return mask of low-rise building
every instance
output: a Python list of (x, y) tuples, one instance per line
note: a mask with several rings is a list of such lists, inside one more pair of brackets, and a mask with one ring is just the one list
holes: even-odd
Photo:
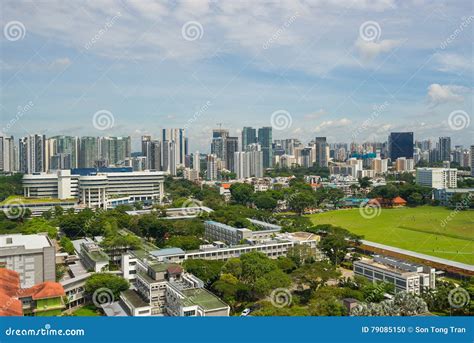
[(386, 282), (394, 285), (396, 292), (403, 291), (416, 294), (420, 294), (423, 288), (430, 289), (435, 289), (435, 269), (428, 266), (421, 265), (390, 257), (378, 255), (374, 255), (373, 259), (364, 259), (354, 262), (354, 271), (355, 275), (362, 276), (374, 282)]
[(65, 293), (61, 284), (54, 282), (48, 281), (40, 283), (28, 288), (21, 288), (20, 283), (20, 274), (12, 270), (0, 268), (0, 302), (2, 305), (0, 308), (0, 316), (58, 316), (65, 307), (63, 299)]
[(55, 248), (53, 243), (46, 234), (34, 234), (30, 235), (14, 234), (0, 235), (0, 267), (9, 269), (19, 273), (21, 287), (26, 288), (47, 281), (56, 281), (55, 258)]
[(204, 288), (204, 282), (190, 273), (185, 272), (179, 264), (165, 262), (161, 262), (151, 253), (141, 251), (141, 253), (134, 253), (127, 257), (122, 257), (122, 266), (123, 276), (132, 283), (133, 289), (121, 293), (119, 304), (127, 315), (134, 316), (158, 316), (162, 315), (177, 316), (229, 316), (230, 307)]

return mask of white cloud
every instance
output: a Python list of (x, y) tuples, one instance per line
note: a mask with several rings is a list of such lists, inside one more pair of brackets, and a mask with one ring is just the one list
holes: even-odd
[(457, 72), (472, 71), (474, 67), (472, 61), (465, 57), (461, 55), (452, 53), (436, 53), (433, 58), (436, 64), (436, 69), (443, 72)]
[(335, 129), (339, 129), (344, 128), (352, 124), (351, 120), (347, 118), (342, 118), (338, 120), (334, 120), (324, 121), (320, 124), (315, 127), (314, 131), (317, 132), (321, 132), (324, 130)]
[(367, 61), (373, 59), (377, 56), (382, 53), (390, 52), (393, 49), (401, 44), (401, 40), (381, 40), (380, 42), (372, 41), (367, 41), (360, 39), (358, 39), (355, 44), (356, 48), (363, 59)]
[(449, 85), (431, 84), (428, 88), (428, 95), (430, 103), (435, 106), (441, 104), (451, 102), (461, 102), (464, 100), (464, 96), (462, 94), (467, 92), (468, 90), (466, 87), (454, 85)]
[(61, 69), (69, 66), (72, 62), (69, 58), (65, 57), (63, 58), (58, 58), (54, 60), (51, 64), (51, 68), (56, 68)]

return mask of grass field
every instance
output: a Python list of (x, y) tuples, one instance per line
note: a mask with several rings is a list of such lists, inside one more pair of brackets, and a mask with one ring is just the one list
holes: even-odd
[[(424, 206), (415, 208), (381, 209), (380, 214), (371, 219), (364, 218), (358, 209), (341, 210), (315, 214), (309, 216), (314, 224), (331, 224), (345, 228), (352, 232), (363, 236), (367, 240), (451, 260), (474, 265), (474, 211), (462, 211), (455, 213), (448, 209), (441, 207)], [(452, 219), (446, 222), (447, 217)]]
[(76, 316), (100, 316), (96, 307), (92, 305), (86, 305), (74, 311), (73, 312), (72, 314)]

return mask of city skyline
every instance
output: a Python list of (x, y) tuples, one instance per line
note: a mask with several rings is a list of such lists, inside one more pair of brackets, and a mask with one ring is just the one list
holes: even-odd
[[(2, 76), (2, 133), (19, 137), (35, 132), (48, 135), (107, 136), (131, 135), (136, 143), (142, 135), (157, 135), (163, 127), (188, 128), (191, 151), (208, 149), (210, 141), (202, 132), (209, 132), (220, 123), (240, 137), (240, 128), (274, 126), (273, 139), (295, 137), (306, 142), (316, 136), (326, 136), (330, 142), (345, 141), (350, 137), (359, 142), (385, 140), (390, 131), (414, 131), (417, 137), (436, 139), (440, 136), (451, 136), (453, 144), (470, 145), (473, 134), (472, 115), (473, 91), (469, 76), (472, 72), (469, 49), (474, 19), (467, 1), (451, 6), (446, 2), (431, 4), (417, 1), (408, 5), (394, 1), (321, 3), (283, 2), (251, 5), (194, 1), (174, 5), (115, 2), (107, 6), (100, 4), (65, 4), (49, 2), (41, 6), (18, 3), (13, 6), (4, 5), (1, 72)], [(81, 17), (81, 30), (67, 24), (77, 19), (74, 13)], [(98, 128), (93, 121), (102, 115), (108, 121)], [(453, 126), (453, 114), (464, 121)], [(5, 28), (19, 28), (19, 37)]]

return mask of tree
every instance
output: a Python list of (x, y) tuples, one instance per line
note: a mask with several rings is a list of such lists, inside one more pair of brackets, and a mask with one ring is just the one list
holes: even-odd
[(33, 219), (27, 221), (20, 226), (21, 230), (23, 234), (33, 234), (46, 232), (50, 238), (55, 238), (57, 235), (57, 230), (55, 227), (50, 224), (50, 222), (43, 218), (31, 218)]
[(218, 279), (223, 265), (224, 263), (221, 261), (211, 260), (193, 259), (183, 261), (183, 266), (185, 270), (194, 275), (202, 280), (207, 284), (211, 284)]
[(276, 263), (265, 255), (264, 253), (254, 251), (249, 253), (243, 254), (240, 258), (242, 266), (242, 277), (241, 275), (243, 281), (250, 284), (254, 282), (259, 278), (268, 273), (277, 269)]
[(301, 265), (309, 263), (313, 263), (315, 260), (315, 254), (314, 249), (312, 249), (309, 245), (305, 244), (298, 244), (288, 249), (287, 258), (288, 258), (293, 262), (296, 267), (300, 267)]
[(171, 247), (176, 247), (180, 248), (184, 250), (193, 250), (198, 249), (201, 244), (201, 240), (198, 238), (194, 236), (173, 236), (166, 241), (166, 246)]
[(413, 316), (419, 314), (428, 313), (428, 308), (426, 302), (421, 298), (413, 294), (405, 292), (400, 292), (395, 294), (394, 298), (391, 300), (385, 300), (379, 303), (363, 303), (359, 304), (351, 310), (351, 315), (358, 316)]
[(360, 244), (360, 236), (354, 234), (345, 229), (338, 227), (330, 226), (324, 227), (318, 226), (319, 230), (326, 231), (326, 235), (322, 238), (318, 246), (334, 264), (338, 264), (342, 263), (352, 244), (356, 245)]
[(90, 276), (87, 280), (85, 284), (85, 291), (88, 296), (92, 297), (97, 290), (102, 289), (108, 290), (113, 296), (115, 300), (119, 299), (120, 292), (124, 291), (130, 288), (129, 282), (125, 279), (119, 276), (113, 274), (107, 273), (97, 273)]
[(277, 200), (276, 200), (267, 192), (258, 192), (254, 195), (253, 199), (255, 206), (260, 209), (267, 210), (273, 210), (276, 208), (277, 204)]
[(245, 205), (251, 201), (252, 196), (254, 192), (254, 189), (252, 185), (244, 183), (234, 183), (230, 188), (231, 195), (233, 200), (237, 203), (240, 204)]
[(63, 249), (66, 252), (71, 255), (75, 254), (75, 250), (71, 240), (65, 236), (62, 236), (60, 240), (60, 245)]
[(318, 288), (325, 285), (328, 280), (337, 278), (340, 276), (340, 272), (336, 270), (334, 265), (331, 264), (326, 261), (322, 261), (318, 262), (315, 262), (311, 264), (306, 264), (295, 270), (292, 274), (293, 279), (299, 286), (302, 290), (306, 286), (313, 290), (317, 290)]
[(364, 178), (359, 178), (358, 180), (360, 187), (361, 188), (365, 189), (369, 188), (372, 184), (371, 179), (368, 177), (362, 177)]
[(288, 201), (289, 205), (291, 209), (299, 214), (302, 214), (306, 208), (313, 206), (315, 204), (315, 200), (313, 196), (310, 192), (304, 191), (306, 192), (298, 192), (291, 195)]
[(274, 270), (269, 272), (265, 274), (259, 278), (251, 285), (253, 290), (259, 295), (262, 296), (269, 294), (273, 290), (279, 288), (284, 288), (289, 287), (291, 283), (291, 279), (289, 276), (279, 269)]

